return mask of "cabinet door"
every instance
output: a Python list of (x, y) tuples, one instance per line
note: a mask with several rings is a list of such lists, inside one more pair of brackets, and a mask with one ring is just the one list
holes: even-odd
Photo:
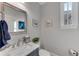
[(39, 56), (39, 48), (36, 49), (26, 56)]
[(76, 2), (61, 2), (60, 5), (60, 18), (61, 22), (60, 22), (62, 30), (63, 29), (72, 29), (73, 28), (74, 29), (78, 27), (78, 3)]

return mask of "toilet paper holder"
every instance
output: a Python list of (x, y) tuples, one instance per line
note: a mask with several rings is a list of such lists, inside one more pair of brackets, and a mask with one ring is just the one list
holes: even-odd
[(70, 52), (73, 56), (78, 56), (79, 55), (79, 51), (71, 49)]

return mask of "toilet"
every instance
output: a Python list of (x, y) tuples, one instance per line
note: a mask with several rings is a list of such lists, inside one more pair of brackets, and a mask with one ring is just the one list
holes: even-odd
[(44, 49), (40, 49), (39, 52), (39, 56), (50, 56), (50, 52), (48, 52), (48, 51)]

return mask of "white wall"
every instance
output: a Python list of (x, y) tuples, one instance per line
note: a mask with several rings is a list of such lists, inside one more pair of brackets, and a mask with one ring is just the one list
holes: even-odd
[(8, 3), (13, 5), (26, 11), (27, 13), (27, 33), (19, 33), (21, 32), (14, 34), (13, 32), (11, 35), (12, 39), (14, 42), (18, 40), (16, 39), (21, 39), (23, 36), (28, 35), (32, 38), (31, 39), (34, 37), (38, 37), (37, 36), (39, 37), (40, 36), (39, 32), (40, 34), (39, 28), (40, 28), (39, 26), (36, 30), (32, 25), (32, 20), (35, 19), (40, 21), (40, 5), (36, 3), (32, 3), (28, 2), (24, 4), (16, 2), (8, 2)]
[[(41, 35), (40, 33), (41, 37), (41, 46), (51, 52), (53, 52), (57, 54), (58, 55), (69, 55), (69, 50), (72, 49), (79, 49), (79, 28), (75, 29), (73, 29), (69, 30), (71, 29), (66, 30), (68, 29), (65, 30), (60, 28), (60, 3), (58, 2), (52, 2), (50, 3), (46, 3), (42, 6), (40, 7), (42, 8), (41, 11)], [(50, 27), (46, 27), (45, 25), (45, 21), (48, 19), (52, 19), (53, 25)]]
[(28, 17), (28, 35), (29, 33), (32, 38), (35, 37), (40, 37), (40, 25), (38, 28), (34, 28), (32, 25), (32, 20), (34, 19), (39, 21), (39, 25), (40, 23), (40, 5), (37, 3), (30, 2), (29, 4), (27, 1), (26, 5)]

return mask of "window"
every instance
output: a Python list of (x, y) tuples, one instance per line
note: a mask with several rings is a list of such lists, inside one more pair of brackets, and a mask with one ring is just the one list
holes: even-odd
[(61, 15), (60, 13), (60, 19), (61, 29), (76, 29), (78, 26), (78, 2), (61, 2), (60, 5), (60, 11)]
[(65, 2), (64, 5), (64, 25), (71, 24), (72, 24), (72, 2)]

